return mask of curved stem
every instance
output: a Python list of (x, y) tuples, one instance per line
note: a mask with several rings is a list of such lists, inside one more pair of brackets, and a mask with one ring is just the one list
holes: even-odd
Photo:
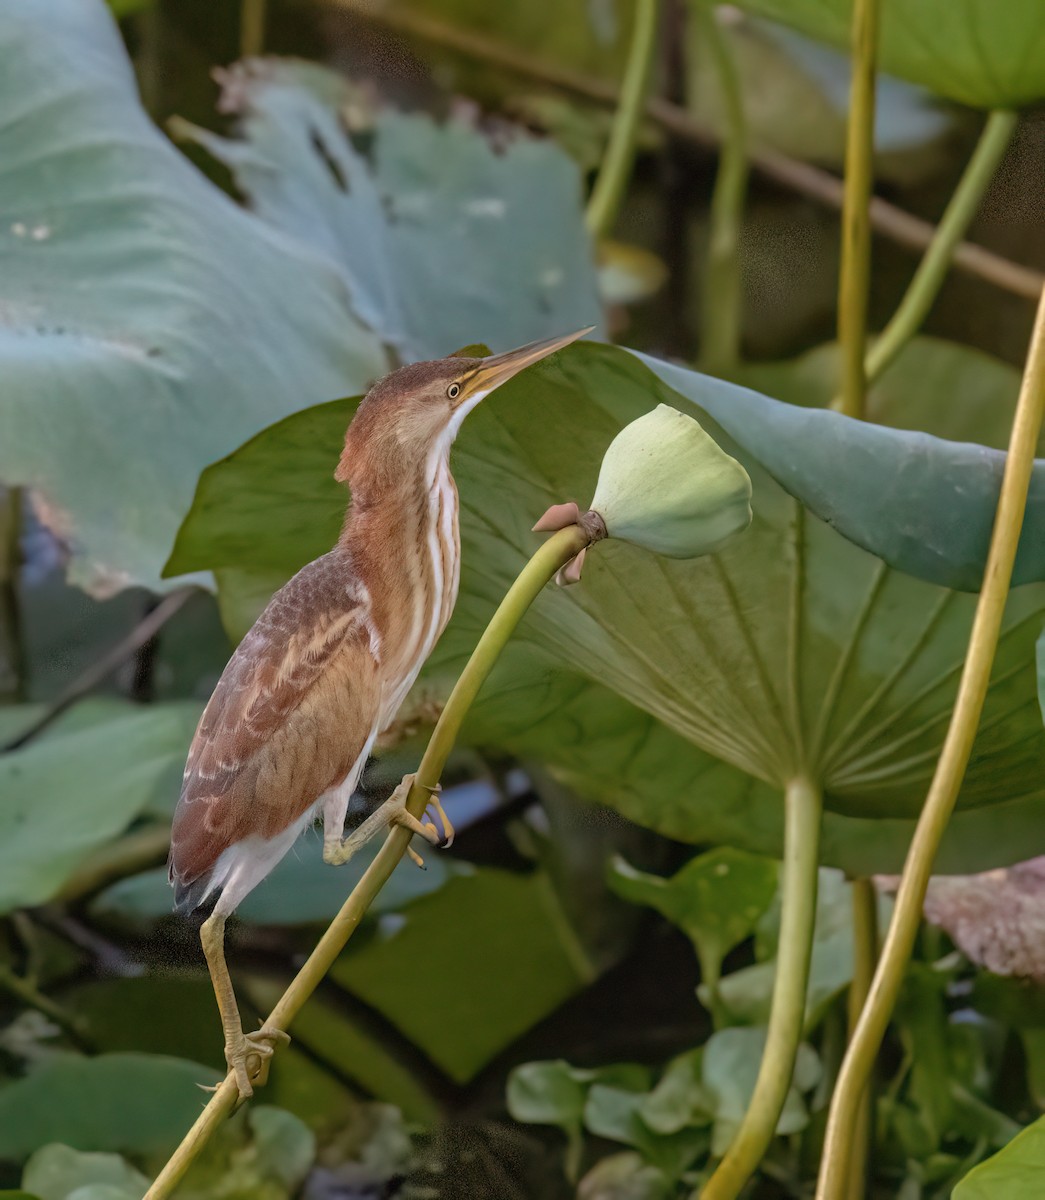
[(747, 127), (739, 78), (735, 62), (713, 7), (700, 3), (695, 6), (698, 27), (714, 64), (724, 105), (725, 129), (710, 209), (709, 256), (705, 274), (700, 348), (703, 368), (712, 373), (725, 374), (739, 362), (742, 321), (742, 280), (739, 255), (741, 227), (749, 174)]
[[(848, 994), (847, 1005), (849, 1036), (851, 1039), (868, 996), (877, 960), (878, 942), (877, 915), (877, 895), (873, 882), (867, 878), (856, 878), (851, 883), (853, 953), (853, 975)], [(873, 1126), (873, 1093), (870, 1085), (864, 1089), (858, 1114), (856, 1134), (850, 1147), (848, 1200), (863, 1200), (866, 1194), (866, 1177)]]
[[(413, 816), (421, 817), (440, 776), (462, 722), (483, 683), (522, 616), (555, 573), (594, 539), (592, 534), (580, 525), (572, 525), (553, 534), (534, 554), (515, 581), (489, 623), (449, 697), (428, 744), (406, 805)], [(392, 828), (381, 848), (265, 1022), (265, 1026), (285, 1030), (325, 976), (405, 852), (413, 833), (399, 825)], [(234, 1075), (230, 1071), (146, 1194), (145, 1200), (166, 1200), (222, 1121), (235, 1109), (239, 1095)]]
[(852, 417), (862, 418), (865, 404), (866, 380), (864, 366), (869, 288), (870, 254), (869, 204), (872, 190), (875, 101), (875, 75), (878, 35), (879, 0), (854, 0), (852, 28), (852, 67), (845, 170), (845, 191), (842, 221), (842, 256), (839, 285), (838, 335), (842, 350), (842, 374), (839, 410)]
[(1045, 292), (1038, 308), (1014, 421), (986, 567), (958, 692), (943, 749), (908, 853), (892, 917), (868, 997), (844, 1061), (830, 1109), (816, 1197), (820, 1200), (842, 1200), (847, 1185), (846, 1146), (851, 1142), (860, 1103), (897, 998), (921, 920), (922, 909), (935, 855), (955, 804), (974, 741), (992, 669), (1024, 514), (1028, 487), (1045, 405)]
[(585, 222), (593, 238), (607, 237), (611, 232), (631, 173), (639, 127), (643, 116), (655, 45), (659, 11), (658, 0), (636, 0), (630, 49), (619, 101), (606, 151), (587, 206)]
[(868, 385), (879, 376), (921, 326), (939, 292), (950, 266), (956, 249), (980, 207), (984, 195), (1011, 140), (1018, 121), (1017, 113), (1001, 110), (990, 113), (976, 147), (936, 229), (933, 238), (896, 311), (865, 357), (865, 369)]
[(735, 1200), (756, 1170), (773, 1137), (791, 1083), (796, 1055), (803, 1031), (808, 980), (816, 913), (818, 854), (822, 809), (822, 790), (805, 776), (790, 781), (785, 792), (785, 833), (781, 923), (776, 973), (766, 1044), (755, 1087), (746, 1115), (727, 1153), (701, 1191), (701, 1200)]

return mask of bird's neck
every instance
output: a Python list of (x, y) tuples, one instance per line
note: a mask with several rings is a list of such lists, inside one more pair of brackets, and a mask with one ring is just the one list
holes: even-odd
[(420, 469), (411, 470), (373, 486), (358, 480), (339, 543), (350, 556), (353, 570), (368, 588), (382, 673), (386, 681), (386, 702), (394, 714), (450, 617), (457, 596), (460, 559), (457, 491), (449, 467), (449, 447), (435, 447)]

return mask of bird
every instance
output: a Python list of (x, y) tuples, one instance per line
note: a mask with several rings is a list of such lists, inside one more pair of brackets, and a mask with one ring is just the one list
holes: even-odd
[(403, 807), (413, 776), (408, 776), (381, 809), (350, 837), (343, 836), (347, 806), (376, 738), (389, 726), (451, 616), (460, 582), (458, 492), (450, 469), (450, 449), (465, 418), (487, 395), (519, 372), (589, 332), (591, 327), (484, 358), (460, 355), (402, 366), (369, 388), (348, 427), (335, 476), (351, 493), (340, 535), (333, 549), (303, 567), (272, 599), (234, 651), (205, 707), (190, 746), (172, 827), (168, 869), (178, 912), (212, 908), (199, 933), (220, 1013), (226, 1062), (244, 1099), (267, 1077), (269, 1058), (286, 1033), (268, 1026), (245, 1034), (224, 952), (226, 920), (290, 849), (303, 830), (322, 818), (324, 861), (342, 864), (379, 825), (402, 824), (434, 845), (447, 845), (454, 834), (434, 791), (431, 804), (444, 829), (417, 820)]

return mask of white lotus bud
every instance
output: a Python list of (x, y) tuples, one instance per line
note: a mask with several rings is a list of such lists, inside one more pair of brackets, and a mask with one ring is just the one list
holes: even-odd
[(665, 404), (660, 406), (629, 424), (616, 437), (605, 452), (591, 509), (602, 517), (608, 536), (636, 544), (653, 552), (676, 558), (692, 558), (712, 553), (751, 523), (751, 481), (745, 469), (713, 440), (695, 419)]

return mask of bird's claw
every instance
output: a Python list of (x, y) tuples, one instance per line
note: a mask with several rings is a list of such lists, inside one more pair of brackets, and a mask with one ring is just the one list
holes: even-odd
[(225, 1056), (229, 1071), (234, 1074), (241, 1101), (251, 1097), (255, 1086), (264, 1086), (267, 1082), (270, 1063), (276, 1044), (288, 1044), (291, 1038), (285, 1031), (271, 1026), (264, 1026), (260, 1029), (247, 1033), (240, 1033), (239, 1038), (225, 1044)]
[[(416, 780), (416, 775), (407, 775), (393, 793), (388, 803), (396, 805), (391, 820), (423, 838), (432, 845), (442, 849), (452, 845), (454, 837), (454, 829), (439, 800), (441, 785), (437, 783), (431, 786), (423, 785), (430, 796), (429, 803), (434, 809), (442, 827), (442, 834), (432, 821), (421, 822), (405, 809), (405, 805)], [(424, 870), (423, 858), (408, 845), (407, 852), (413, 862)]]
[[(407, 811), (406, 804), (415, 782), (415, 774), (409, 774), (401, 781), (387, 801), (348, 837), (340, 840), (333, 838), (324, 842), (323, 860), (333, 865), (339, 865), (349, 860), (357, 850), (380, 831), (394, 825), (399, 825), (420, 836), (434, 846), (445, 848), (452, 844), (454, 836), (453, 826), (447, 817), (438, 798), (441, 789), (439, 783), (432, 786), (423, 785), (430, 797), (429, 803), (433, 807), (442, 826), (442, 834), (431, 820), (422, 822)], [(408, 845), (407, 852), (416, 865), (423, 867), (423, 859)]]

